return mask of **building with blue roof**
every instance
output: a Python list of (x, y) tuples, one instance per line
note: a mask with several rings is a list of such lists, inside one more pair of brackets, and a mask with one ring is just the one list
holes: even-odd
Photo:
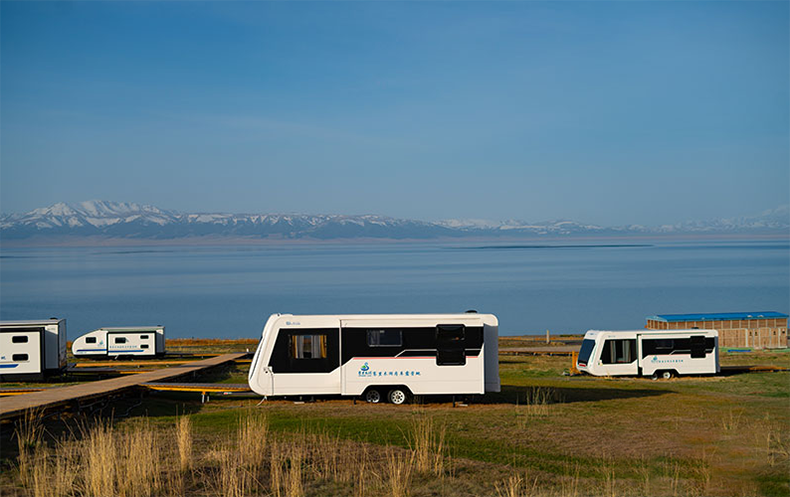
[(750, 312), (675, 314), (661, 314), (647, 317), (646, 329), (670, 330), (677, 329), (715, 329), (719, 331), (719, 346), (724, 347), (745, 347), (758, 349), (767, 348), (787, 348), (788, 344), (787, 326), (788, 322), (788, 314), (772, 311), (756, 311)]

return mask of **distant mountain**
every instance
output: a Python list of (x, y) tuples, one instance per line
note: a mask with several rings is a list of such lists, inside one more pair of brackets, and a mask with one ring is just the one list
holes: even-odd
[(787, 205), (765, 212), (758, 216), (690, 222), (655, 227), (635, 226), (605, 227), (565, 220), (532, 223), (523, 221), (449, 220), (434, 222), (398, 219), (374, 215), (347, 216), (343, 215), (187, 213), (160, 209), (154, 206), (104, 201), (88, 201), (73, 205), (59, 203), (25, 213), (0, 215), (0, 236), (4, 240), (19, 240), (33, 238), (81, 237), (92, 236), (119, 239), (166, 240), (202, 237), (264, 239), (310, 239), (321, 240), (367, 238), (378, 239), (408, 239), (520, 237), (571, 236), (620, 236), (678, 234), (790, 234), (790, 212)]
[(59, 203), (22, 214), (0, 215), (0, 236), (4, 239), (21, 239), (36, 236), (99, 236), (115, 238), (170, 239), (205, 236), (283, 239), (320, 239), (363, 238), (422, 239), (458, 235), (453, 230), (433, 223), (397, 219), (372, 215), (351, 216), (339, 215), (190, 213), (183, 213), (159, 209), (155, 206), (103, 201), (89, 201), (74, 205)]

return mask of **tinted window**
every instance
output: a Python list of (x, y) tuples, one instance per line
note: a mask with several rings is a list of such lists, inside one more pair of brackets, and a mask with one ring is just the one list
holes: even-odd
[(144, 340), (149, 338), (149, 336), (147, 335), (142, 335), (141, 334), (140, 339), (144, 339)]
[(95, 337), (86, 337), (85, 342), (89, 344), (92, 344), (97, 342), (97, 338)]
[(127, 342), (127, 339), (123, 337), (118, 337), (114, 338), (114, 343), (117, 344), (123, 344)]
[(378, 330), (367, 330), (367, 340), (368, 346), (374, 347), (385, 346), (400, 347), (402, 344), (402, 330), (398, 329), (382, 329)]
[(674, 347), (674, 339), (659, 339), (654, 341), (654, 347), (656, 351), (665, 350), (672, 350)]
[(12, 339), (12, 343), (28, 343), (28, 336), (13, 336)]
[(706, 355), (706, 341), (704, 336), (691, 336), (690, 339), (690, 350), (691, 358), (704, 358)]
[(149, 347), (149, 345), (147, 344), (143, 344), (139, 346), (142, 348), (140, 349), (148, 349)]
[(439, 325), (437, 328), (437, 365), (465, 365), (466, 361), (465, 346), (465, 325)]
[(584, 339), (578, 357), (578, 363), (586, 365), (595, 346), (595, 341), (590, 339)]
[(27, 361), (28, 359), (28, 354), (13, 354), (12, 356), (12, 360), (15, 361)]

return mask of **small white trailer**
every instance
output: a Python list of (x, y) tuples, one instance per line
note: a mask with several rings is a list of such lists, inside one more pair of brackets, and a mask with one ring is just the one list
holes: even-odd
[(138, 356), (153, 356), (165, 354), (165, 326), (151, 326), (149, 327), (110, 327), (94, 330), (75, 339), (72, 345), (72, 352), (75, 357)]
[(360, 396), (372, 404), (385, 400), (400, 405), (410, 396), (439, 394), (466, 395), (500, 391), (498, 363), (498, 322), (495, 316), (488, 314), (465, 313), (461, 314), (387, 315), (304, 315), (274, 314), (267, 320), (247, 378), (251, 389), (263, 397), (279, 396), (329, 395)]
[(630, 375), (669, 379), (673, 376), (686, 375), (718, 374), (720, 370), (718, 350), (718, 331), (706, 329), (672, 330), (645, 330), (631, 331), (611, 331), (591, 330), (586, 333), (583, 340), (576, 365), (579, 370), (595, 376), (607, 376)]
[(0, 321), (0, 381), (40, 380), (47, 376), (59, 374), (67, 366), (66, 345), (66, 319), (51, 318), (43, 320), (15, 321)]

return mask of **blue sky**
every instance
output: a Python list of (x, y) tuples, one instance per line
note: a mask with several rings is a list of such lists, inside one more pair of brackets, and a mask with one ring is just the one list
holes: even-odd
[(370, 213), (422, 219), (468, 218), (541, 220), (563, 218), (606, 224), (662, 224), (685, 220), (750, 215), (787, 203), (790, 196), (789, 39), (787, 2), (128, 2), (5, 2), (0, 2), (0, 206), (3, 212), (24, 211), (56, 202), (101, 199), (146, 203), (184, 211), (340, 213)]

